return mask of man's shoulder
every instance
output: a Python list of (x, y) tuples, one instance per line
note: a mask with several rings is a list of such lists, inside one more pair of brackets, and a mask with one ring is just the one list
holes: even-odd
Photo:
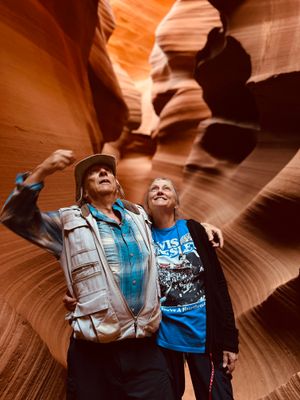
[(65, 207), (59, 209), (59, 212), (62, 213), (68, 212), (71, 211), (71, 212), (74, 211), (80, 211), (80, 207), (77, 205), (73, 205)]
[(121, 199), (123, 200), (121, 200), (126, 210), (131, 212), (137, 215), (138, 215), (142, 214), (144, 210), (141, 206), (131, 202), (127, 200)]
[(151, 222), (145, 210), (141, 205), (129, 202), (130, 201), (124, 200), (122, 198), (123, 206), (124, 204), (124, 209), (125, 211), (130, 213), (134, 220), (142, 222), (142, 221), (147, 223), (148, 226), (152, 225), (151, 224)]
[(76, 216), (78, 216), (82, 214), (82, 211), (80, 207), (76, 205), (72, 205), (70, 206), (61, 208), (58, 210), (61, 220), (65, 220), (66, 218), (70, 218)]

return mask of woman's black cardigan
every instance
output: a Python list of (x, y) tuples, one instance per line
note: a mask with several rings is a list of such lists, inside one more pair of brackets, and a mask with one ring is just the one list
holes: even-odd
[(218, 361), (222, 361), (222, 355), (224, 350), (236, 353), (238, 352), (238, 330), (236, 329), (234, 315), (225, 277), (215, 251), (208, 239), (206, 232), (200, 223), (194, 220), (187, 220), (187, 226), (204, 266), (204, 278), (206, 298), (206, 316), (207, 320), (206, 325), (207, 329), (206, 336), (206, 352), (212, 354), (214, 359)]

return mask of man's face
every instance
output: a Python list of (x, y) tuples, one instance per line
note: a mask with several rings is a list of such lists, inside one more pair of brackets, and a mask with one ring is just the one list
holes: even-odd
[(155, 208), (159, 208), (174, 209), (178, 204), (177, 194), (176, 193), (172, 182), (166, 179), (157, 179), (152, 182), (149, 188), (148, 195), (148, 206), (151, 212)]
[(97, 199), (97, 197), (112, 194), (117, 194), (117, 184), (116, 179), (111, 170), (107, 165), (98, 164), (89, 168), (86, 173), (84, 177), (84, 197), (88, 199)]

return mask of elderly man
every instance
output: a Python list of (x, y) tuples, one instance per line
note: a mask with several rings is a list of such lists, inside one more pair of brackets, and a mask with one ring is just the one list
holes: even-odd
[(151, 245), (151, 234), (149, 230), (147, 216), (141, 207), (117, 199), (119, 190), (119, 184), (116, 178), (116, 166), (114, 157), (102, 154), (91, 156), (77, 163), (75, 167), (76, 191), (76, 202), (81, 205), (63, 208), (56, 212), (41, 213), (36, 204), (43, 182), (47, 176), (65, 168), (75, 161), (71, 150), (57, 150), (44, 161), (31, 173), (17, 178), (17, 187), (7, 201), (1, 213), (1, 222), (21, 236), (50, 251), (58, 258), (62, 266), (69, 291), (77, 300), (76, 309), (69, 315), (74, 334), (68, 352), (68, 367), (72, 382), (73, 390), (68, 386), (68, 398), (79, 400), (108, 399), (115, 400), (136, 399), (161, 400), (172, 399), (169, 378), (164, 358), (156, 345), (153, 335), (158, 328), (160, 320), (160, 309), (157, 280), (157, 273)]
[[(165, 360), (155, 342), (155, 335), (161, 319), (156, 267), (148, 218), (142, 208), (119, 198), (120, 186), (116, 178), (116, 165), (114, 156), (99, 154), (85, 158), (75, 165), (76, 195), (77, 205), (46, 213), (40, 212), (36, 203), (46, 177), (72, 164), (75, 160), (72, 150), (57, 150), (39, 165), (31, 173), (17, 176), (17, 186), (3, 208), (1, 215), (1, 222), (16, 233), (53, 253), (61, 263), (70, 295), (76, 299), (75, 309), (68, 315), (73, 331), (68, 354), (68, 365), (69, 379), (67, 400), (98, 400), (102, 399), (119, 400), (135, 399), (152, 400), (165, 400), (172, 399), (169, 376)], [(214, 232), (208, 231), (212, 241)]]

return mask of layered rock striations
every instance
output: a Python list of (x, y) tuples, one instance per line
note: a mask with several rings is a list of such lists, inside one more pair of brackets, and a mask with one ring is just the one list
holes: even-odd
[[(210, 112), (202, 97), (202, 91), (193, 78), (196, 51), (205, 43), (207, 33), (214, 25), (222, 25), (217, 11), (208, 2), (191, 1), (175, 1), (171, 9), (156, 29), (156, 40), (150, 58), (150, 62), (152, 67), (151, 74), (153, 82), (153, 102), (154, 108), (160, 119), (157, 128), (153, 133), (153, 137), (159, 138), (158, 149), (154, 158), (154, 162), (158, 170), (165, 167), (161, 164), (166, 163), (180, 168), (184, 165), (186, 157), (189, 153), (191, 145), (198, 131), (198, 123), (209, 116)], [(176, 153), (176, 160), (172, 155)]]
[(111, 5), (114, 12), (116, 23), (116, 29), (108, 44), (108, 49), (113, 61), (120, 65), (135, 81), (140, 81), (148, 78), (150, 69), (148, 61), (150, 50), (154, 42), (154, 32), (159, 22), (169, 10), (175, 0), (152, 0), (148, 1), (140, 0), (110, 0)]
[(65, 385), (66, 373), (61, 364), (54, 360), (47, 347), (28, 322), (24, 319), (1, 297), (0, 316), (0, 321), (1, 325), (0, 334), (1, 361), (0, 368), (0, 376), (1, 398), (6, 400), (23, 399), (65, 399)]
[(93, 105), (97, 116), (97, 120), (103, 136), (100, 146), (95, 143), (93, 147), (95, 151), (100, 151), (104, 142), (112, 141), (118, 139), (128, 118), (128, 109), (123, 97), (121, 89), (110, 58), (106, 50), (106, 42), (110, 37), (115, 27), (115, 21), (108, 1), (100, 0), (98, 7), (98, 14), (99, 16), (89, 56), (88, 71), (89, 81), (93, 98)]
[[(0, 131), (1, 177), (0, 200), (2, 205), (13, 187), (16, 173), (30, 170), (57, 148), (71, 148), (79, 158), (101, 149), (105, 141), (117, 139), (121, 133), (128, 113), (112, 64), (106, 52), (106, 41), (114, 28), (114, 23), (108, 1), (40, 1), (14, 2), (3, 0), (1, 4), (1, 108)], [(62, 296), (66, 288), (60, 267), (53, 257), (0, 227), (1, 233), (0, 255), (1, 261), (0, 275), (1, 311), (0, 368), (1, 372), (0, 397), (7, 399), (64, 399), (65, 357), (70, 334), (69, 326), (64, 320)], [(74, 188), (71, 168), (48, 179), (40, 200), (40, 207), (45, 210), (51, 210), (74, 202)], [(112, 113), (115, 118), (107, 118)]]
[[(288, 398), (299, 394), (298, 374), (300, 369), (299, 337), (299, 280), (300, 236), (298, 231), (300, 199), (299, 168), (300, 164), (299, 103), (296, 99), (299, 88), (300, 65), (298, 56), (300, 11), (298, 2), (268, 1), (216, 1), (209, 2), (220, 12), (221, 27), (216, 20), (206, 29), (203, 46), (198, 47), (195, 71), (189, 63), (182, 63), (183, 72), (174, 83), (172, 60), (180, 59), (182, 53), (175, 45), (158, 35), (152, 55), (154, 87), (154, 106), (161, 119), (157, 128), (158, 150), (154, 159), (154, 175), (165, 162), (170, 176), (177, 180), (181, 176), (181, 205), (185, 215), (222, 225), (226, 236), (226, 247), (219, 253), (227, 276), (241, 334), (241, 355), (233, 383), (237, 399), (280, 398), (285, 393)], [(178, 100), (178, 109), (173, 104), (173, 96), (180, 84), (185, 85), (187, 75), (193, 73), (203, 92), (198, 92), (211, 114), (199, 117), (193, 146), (187, 146), (185, 154), (182, 146), (172, 146), (177, 133), (176, 124), (185, 116), (186, 102)], [(188, 1), (176, 1), (170, 13), (161, 24), (166, 27), (176, 9), (179, 13), (177, 20), (186, 15), (185, 33), (192, 22), (199, 27), (204, 27), (203, 15), (188, 12)], [(173, 125), (166, 133), (164, 110), (169, 110), (169, 115), (174, 114)], [(189, 132), (189, 121), (180, 126), (181, 141)], [(177, 169), (178, 151), (183, 155), (181, 162), (185, 163), (184, 173)], [(198, 10), (208, 2), (198, 1), (191, 5)], [(164, 147), (166, 152), (159, 152)]]

